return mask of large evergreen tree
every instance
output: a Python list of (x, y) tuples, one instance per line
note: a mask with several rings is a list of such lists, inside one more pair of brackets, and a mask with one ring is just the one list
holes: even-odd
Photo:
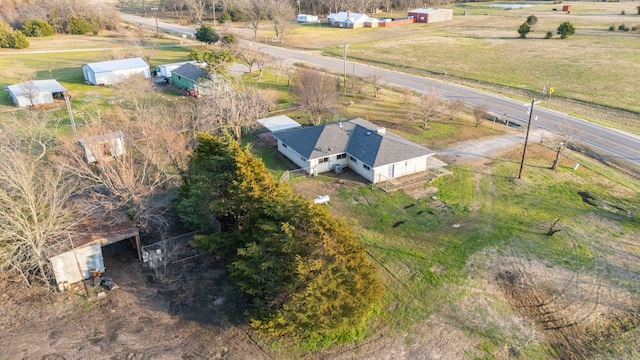
[[(229, 136), (220, 138), (209, 135), (200, 135), (181, 193), (178, 209), (185, 222), (206, 233), (196, 237), (195, 243), (207, 250), (224, 256), (233, 279), (242, 291), (250, 295), (253, 301), (249, 316), (253, 327), (269, 334), (297, 337), (328, 336), (345, 333), (363, 324), (381, 294), (382, 288), (375, 269), (369, 262), (363, 247), (348, 226), (330, 214), (326, 209), (296, 195), (286, 186), (276, 182), (266, 170), (263, 163)], [(213, 217), (221, 221), (221, 233), (211, 233)]]

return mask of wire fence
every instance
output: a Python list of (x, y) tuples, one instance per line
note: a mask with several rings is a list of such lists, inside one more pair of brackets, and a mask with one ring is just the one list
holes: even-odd
[(301, 169), (289, 170), (284, 172), (280, 177), (280, 182), (286, 182), (291, 180), (292, 179), (300, 177), (308, 176), (308, 169), (310, 168), (299, 168)]
[(155, 279), (161, 282), (166, 276), (172, 265), (194, 258), (203, 254), (200, 250), (190, 245), (190, 241), (194, 238), (195, 232), (191, 232), (148, 245), (142, 247), (142, 255), (144, 266), (154, 271)]

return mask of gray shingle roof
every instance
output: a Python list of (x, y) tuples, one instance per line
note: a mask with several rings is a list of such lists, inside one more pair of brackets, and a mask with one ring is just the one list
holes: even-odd
[(200, 78), (208, 75), (208, 73), (201, 68), (197, 66), (190, 63), (186, 63), (173, 70), (172, 69), (172, 74), (175, 74), (187, 79), (191, 80), (195, 82)]
[(344, 153), (354, 157), (370, 167), (376, 167), (436, 153), (399, 136), (388, 132), (373, 124), (360, 118), (350, 120), (303, 128), (282, 131), (274, 133), (275, 137), (307, 159), (314, 159)]

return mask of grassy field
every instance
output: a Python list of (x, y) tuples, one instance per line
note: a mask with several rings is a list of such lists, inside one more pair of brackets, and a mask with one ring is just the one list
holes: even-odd
[[(365, 28), (352, 30), (313, 25), (299, 26), (287, 37), (286, 46), (314, 50), (337, 57), (344, 53), (339, 44), (350, 43), (348, 58), (381, 66), (429, 76), (446, 76), (447, 81), (460, 81), (481, 87), (500, 85), (492, 90), (523, 98), (541, 97), (543, 88), (554, 87), (556, 97), (623, 111), (611, 117), (587, 109), (571, 108), (570, 104), (562, 103), (550, 105), (595, 121), (640, 132), (639, 104), (640, 92), (636, 84), (640, 82), (640, 64), (637, 60), (639, 31), (609, 31), (609, 27), (624, 24), (630, 27), (640, 25), (640, 17), (633, 2), (608, 3), (593, 3), (571, 2), (571, 13), (551, 10), (562, 6), (557, 4), (541, 4), (528, 8), (507, 10), (478, 3), (459, 4), (454, 7), (454, 21), (430, 24), (412, 24), (388, 28)], [(526, 39), (518, 38), (517, 28), (530, 15), (535, 15), (539, 21)], [(566, 20), (576, 25), (576, 34), (562, 41), (555, 33), (557, 26)], [(267, 24), (263, 24), (259, 37), (271, 36), (272, 31)], [(555, 32), (553, 39), (543, 39), (547, 31)], [(400, 13), (376, 15), (379, 16), (407, 16)]]
[[(529, 153), (523, 179), (515, 181), (521, 149), (515, 149), (486, 164), (452, 166), (453, 175), (442, 177), (432, 184), (432, 195), (415, 198), (411, 192), (385, 193), (372, 186), (355, 186), (342, 188), (330, 206), (335, 214), (349, 221), (360, 234), (371, 258), (378, 266), (386, 284), (386, 293), (378, 315), (382, 331), (399, 336), (404, 333), (405, 344), (419, 347), (430, 343), (437, 332), (432, 326), (436, 318), (447, 325), (448, 331), (459, 332), (455, 341), (472, 358), (501, 358), (506, 347), (526, 358), (542, 359), (570, 356), (563, 348), (563, 337), (578, 345), (569, 352), (574, 356), (593, 356), (630, 358), (638, 355), (635, 343), (640, 336), (637, 293), (640, 265), (640, 183), (575, 153), (566, 152), (557, 171), (548, 170), (555, 152), (535, 143)], [(517, 301), (497, 289), (496, 278), (504, 271), (524, 273), (522, 281), (539, 293), (530, 296), (523, 289), (519, 294), (531, 301), (547, 302), (561, 309), (554, 312), (557, 322), (575, 323), (576, 333), (547, 328), (540, 315), (526, 315)], [(296, 188), (313, 188), (332, 181), (328, 179), (304, 179)], [(616, 316), (630, 320), (632, 324), (628, 329), (611, 328)], [(605, 337), (612, 342), (603, 345), (594, 334), (603, 327), (609, 329)], [(546, 234), (555, 219), (560, 219), (557, 233), (551, 237)], [(581, 199), (580, 191), (594, 196), (595, 206)], [(457, 358), (455, 350), (445, 347), (441, 352)], [(577, 171), (571, 170), (575, 161), (581, 164)], [(567, 305), (559, 304), (565, 297), (572, 302)], [(591, 347), (596, 342), (600, 348)]]
[[(150, 37), (146, 34), (141, 34), (129, 29), (122, 34), (105, 33), (98, 36), (90, 35), (61, 35), (53, 37), (32, 39), (30, 48), (23, 50), (0, 49), (0, 84), (9, 85), (28, 79), (55, 79), (68, 89), (74, 101), (74, 109), (79, 110), (95, 108), (95, 106), (109, 106), (108, 100), (112, 93), (112, 89), (108, 87), (97, 87), (84, 84), (81, 66), (88, 63), (133, 56), (141, 56), (147, 58), (153, 65), (187, 60), (191, 47), (181, 45), (180, 40), (170, 37), (159, 39)], [(0, 97), (0, 112), (15, 109), (7, 92), (1, 92)]]

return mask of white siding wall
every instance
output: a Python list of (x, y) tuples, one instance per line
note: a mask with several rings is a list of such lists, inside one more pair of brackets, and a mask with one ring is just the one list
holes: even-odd
[(306, 168), (307, 172), (309, 172), (310, 174), (309, 164), (308, 162), (303, 160), (301, 155), (289, 147), (285, 147), (285, 145), (281, 142), (283, 141), (278, 140), (278, 150), (297, 165), (302, 168)]
[(368, 170), (364, 167), (362, 162), (358, 160), (355, 162), (350, 159), (349, 160), (348, 165), (350, 169), (351, 169), (363, 177), (371, 182), (375, 182), (374, 179), (374, 173), (372, 168)]
[(428, 156), (424, 156), (405, 161), (381, 166), (374, 169), (374, 183), (385, 181), (389, 179), (398, 178), (403, 176), (410, 175), (426, 171), (427, 167)]
[(150, 78), (150, 69), (147, 67), (141, 67), (137, 68), (114, 71), (98, 73), (94, 73), (90, 68), (86, 67), (84, 71), (85, 79), (95, 85), (103, 84), (107, 85), (119, 82), (124, 78), (136, 74), (140, 74), (146, 78)]
[(88, 65), (83, 65), (82, 70), (83, 68), (84, 79), (88, 82), (94, 85), (98, 85), (97, 84), (94, 72), (91, 69)]
[[(102, 252), (100, 244), (95, 244), (75, 249), (75, 256), (73, 249), (53, 257), (50, 260), (53, 266), (53, 270), (58, 286), (62, 291), (64, 283), (71, 284), (91, 277), (91, 269), (98, 269), (103, 272), (105, 271)], [(81, 274), (78, 269), (78, 263), (82, 272)]]
[(53, 98), (51, 93), (45, 92), (39, 92), (32, 100), (27, 96), (17, 96), (11, 92), (11, 96), (15, 105), (18, 107), (25, 107), (33, 105), (47, 104), (53, 102)]
[(96, 79), (98, 84), (104, 84), (106, 85), (116, 83), (121, 81), (122, 79), (132, 75), (139, 74), (146, 78), (150, 78), (150, 71), (148, 67), (139, 68), (122, 70), (121, 70), (96, 74)]

